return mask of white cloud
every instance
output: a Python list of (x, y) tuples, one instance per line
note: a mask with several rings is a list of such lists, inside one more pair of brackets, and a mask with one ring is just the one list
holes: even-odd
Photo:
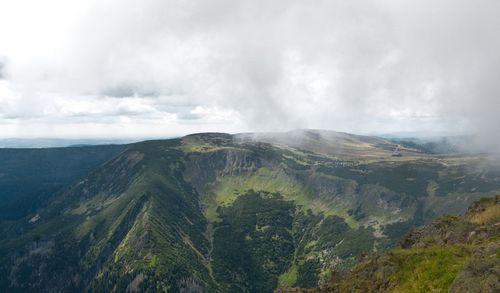
[(465, 0), (423, 1), (376, 0), (370, 1), (287, 1), (173, 0), (117, 1), (8, 0), (0, 2), (0, 57), (5, 79), (0, 81), (0, 132), (2, 136), (167, 136), (202, 131), (244, 131), (279, 130), (310, 127), (367, 133), (401, 131), (483, 132), (490, 136), (499, 131), (496, 110), (500, 104), (498, 76), (500, 70), (499, 1), (485, 0), (480, 4)]

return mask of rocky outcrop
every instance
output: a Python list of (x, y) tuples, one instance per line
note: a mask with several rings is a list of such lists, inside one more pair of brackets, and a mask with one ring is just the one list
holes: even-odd
[(257, 154), (249, 150), (232, 148), (225, 148), (207, 152), (197, 152), (187, 154), (185, 158), (186, 164), (186, 168), (183, 176), (200, 192), (204, 191), (205, 186), (209, 183), (215, 182), (218, 177), (225, 176), (231, 176), (250, 173), (260, 168), (263, 164), (262, 158)]

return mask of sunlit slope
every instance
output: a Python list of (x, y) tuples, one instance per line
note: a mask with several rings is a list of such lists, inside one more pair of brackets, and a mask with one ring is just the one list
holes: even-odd
[(280, 292), (382, 292), (469, 292), (473, 293), (486, 292), (498, 292), (500, 288), (500, 279), (498, 273), (500, 269), (500, 258), (499, 254), (500, 246), (500, 196), (494, 198), (486, 198), (474, 203), (464, 216), (448, 216), (437, 219), (432, 224), (413, 231), (404, 238), (398, 247), (384, 254), (368, 257), (348, 272), (335, 274), (330, 283), (326, 284), (321, 288), (313, 290), (289, 289), (284, 289)]

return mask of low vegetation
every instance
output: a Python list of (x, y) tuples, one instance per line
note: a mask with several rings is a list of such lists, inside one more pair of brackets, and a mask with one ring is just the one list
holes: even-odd
[[(313, 289), (298, 289), (282, 288), (276, 292), (423, 292), (497, 292), (500, 288), (500, 279), (498, 273), (500, 269), (500, 243), (498, 237), (500, 230), (500, 223), (498, 209), (500, 205), (500, 195), (493, 198), (485, 198), (473, 204), (464, 216), (450, 216), (439, 218), (430, 225), (414, 230), (403, 239), (398, 247), (384, 254), (368, 256), (360, 263), (347, 272), (339, 272), (334, 274), (330, 282), (321, 288)], [(488, 219), (483, 221), (485, 213)], [(478, 217), (483, 220), (478, 222)]]

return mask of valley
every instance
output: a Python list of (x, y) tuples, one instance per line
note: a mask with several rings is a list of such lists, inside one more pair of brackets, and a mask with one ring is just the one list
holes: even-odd
[[(104, 159), (80, 175), (75, 175), (66, 186), (18, 217), (0, 220), (0, 289), (22, 291), (183, 292), (271, 292), (279, 287), (313, 288), (328, 284), (333, 272), (351, 270), (365, 255), (390, 250), (413, 227), (424, 225), (443, 215), (464, 213), (469, 205), (480, 198), (500, 193), (500, 166), (483, 154), (434, 154), (379, 138), (316, 130), (299, 130), (285, 133), (241, 134), (206, 133), (190, 135), (177, 139), (147, 141), (127, 145), (113, 153), (100, 153)], [(14, 195), (2, 183), (0, 190), (4, 199)], [(393, 156), (396, 147), (401, 156)]]

